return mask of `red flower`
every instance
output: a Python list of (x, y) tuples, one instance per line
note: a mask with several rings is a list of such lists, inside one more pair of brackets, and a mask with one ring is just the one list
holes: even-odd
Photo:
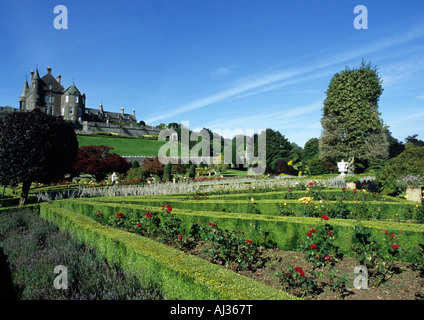
[(345, 186), (344, 188), (343, 186), (342, 191), (346, 190)]
[(196, 195), (196, 198), (199, 198), (199, 195)]
[(393, 234), (390, 235), (391, 239), (392, 238), (396, 236)]
[(334, 234), (330, 231), (328, 231), (328, 235), (332, 236)]
[(213, 223), (209, 222), (208, 225), (213, 227), (215, 225)]
[(290, 194), (292, 191), (293, 190), (289, 190)]
[(124, 214), (120, 212), (118, 212), (117, 214), (116, 212), (116, 217), (119, 218), (123, 218), (124, 216)]
[(171, 206), (167, 206), (167, 211), (170, 212), (172, 211), (172, 207)]
[(388, 235), (388, 232), (386, 230), (385, 235)]
[(312, 249), (316, 249), (317, 248), (317, 244), (313, 243), (315, 244), (313, 244), (309, 247)]
[(144, 214), (146, 218), (152, 218), (153, 214), (152, 216), (152, 212), (147, 212)]
[(177, 238), (180, 240), (182, 240), (182, 236), (179, 234), (178, 233)]
[(251, 244), (253, 242), (251, 240), (247, 239), (246, 242), (247, 244)]
[(327, 220), (325, 221), (329, 220), (329, 217), (325, 215), (324, 214), (321, 218), (324, 220)]
[(393, 244), (392, 247), (394, 250), (399, 249), (399, 245), (395, 244)]
[(99, 214), (100, 212), (98, 209), (97, 213)]
[(312, 235), (311, 231), (308, 231), (307, 236), (309, 237), (313, 236)]
[(310, 232), (315, 233), (317, 232), (317, 230), (313, 228), (313, 229), (310, 230)]
[(330, 256), (325, 256), (324, 260), (325, 259), (326, 260), (330, 260), (331, 259)]
[(302, 268), (300, 267), (295, 267), (294, 270), (299, 273), (302, 277), (305, 277), (305, 274)]
[(139, 223), (136, 224), (138, 225), (136, 226), (141, 227), (141, 224)]

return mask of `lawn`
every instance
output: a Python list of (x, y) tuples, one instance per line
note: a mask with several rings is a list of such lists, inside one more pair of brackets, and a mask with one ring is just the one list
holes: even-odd
[(82, 135), (77, 135), (79, 146), (98, 145), (105, 145), (113, 147), (112, 152), (118, 154), (122, 156), (157, 156), (159, 150), (162, 145), (166, 143), (165, 141), (137, 139), (114, 137), (97, 137)]
[(247, 175), (248, 171), (247, 170), (231, 169), (227, 169), (229, 170), (225, 170), (222, 175), (225, 177), (243, 177)]

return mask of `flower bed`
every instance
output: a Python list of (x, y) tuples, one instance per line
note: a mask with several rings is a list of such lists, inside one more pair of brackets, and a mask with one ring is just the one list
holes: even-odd
[[(411, 299), (424, 297), (424, 292), (420, 281), (424, 282), (422, 276), (424, 269), (424, 240), (422, 236), (420, 245), (407, 252), (403, 247), (404, 232), (384, 229), (378, 230), (381, 241), (360, 224), (356, 226), (350, 246), (354, 257), (346, 257), (338, 245), (336, 238), (341, 234), (324, 214), (313, 227), (303, 234), (296, 245), (297, 253), (287, 259), (289, 253), (272, 247), (272, 242), (267, 241), (268, 233), (258, 228), (230, 230), (218, 227), (220, 223), (200, 221), (192, 226), (188, 235), (184, 235), (180, 221), (171, 206), (164, 204), (159, 211), (148, 211), (143, 214), (135, 215), (118, 212), (113, 215), (103, 213), (98, 209), (93, 218), (104, 224), (153, 238), (170, 246), (234, 270), (253, 279), (260, 280), (277, 289), (282, 289), (295, 295), (312, 299), (330, 298), (335, 299), (376, 299), (377, 296), (384, 299), (402, 298)], [(370, 291), (360, 290), (354, 287), (354, 268), (361, 264), (368, 268)], [(401, 261), (406, 254), (411, 256), (411, 262), (407, 263)], [(383, 291), (380, 286), (385, 286)]]
[[(117, 262), (125, 270), (136, 270), (138, 279), (153, 279), (155, 285), (170, 299), (238, 299), (242, 300), (271, 299), (287, 300), (296, 298), (280, 290), (275, 289), (226, 269), (210, 263), (200, 258), (185, 254), (178, 250), (142, 236), (115, 228), (103, 226), (95, 221), (78, 213), (55, 206), (62, 201), (52, 203), (45, 203), (40, 206), (40, 212), (41, 216), (57, 224), (60, 228), (74, 232), (88, 244), (94, 245), (105, 255), (108, 260)], [(120, 219), (126, 216), (115, 213), (111, 219)]]
[[(31, 206), (23, 208), (12, 208), (0, 211), (0, 246), (7, 259), (13, 287), (7, 299), (32, 300), (114, 300), (120, 299), (131, 300), (156, 300), (164, 298), (159, 291), (154, 288), (141, 285), (138, 279), (128, 273), (122, 271), (116, 263), (109, 263), (99, 255), (96, 248), (87, 246), (75, 238), (69, 232), (61, 231), (53, 224), (41, 219), (37, 212), (39, 206)], [(53, 271), (57, 265), (64, 265), (67, 269), (68, 281), (66, 290), (57, 290), (53, 285), (56, 276)], [(1, 288), (2, 293), (5, 288)]]

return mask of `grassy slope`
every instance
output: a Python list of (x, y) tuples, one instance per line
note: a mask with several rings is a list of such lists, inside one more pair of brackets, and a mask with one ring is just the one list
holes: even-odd
[(81, 135), (77, 135), (79, 146), (98, 145), (106, 145), (115, 148), (111, 151), (118, 154), (122, 156), (157, 156), (160, 147), (167, 142), (154, 140), (132, 139), (125, 138), (105, 137), (94, 137)]

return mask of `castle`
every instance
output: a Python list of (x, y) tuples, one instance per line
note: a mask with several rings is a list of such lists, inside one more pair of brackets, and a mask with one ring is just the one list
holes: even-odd
[(22, 111), (31, 111), (35, 109), (39, 109), (45, 113), (56, 116), (62, 116), (64, 120), (68, 120), (80, 124), (84, 121), (91, 122), (136, 124), (137, 120), (135, 116), (135, 110), (130, 114), (125, 114), (122, 107), (120, 113), (104, 111), (102, 104), (96, 109), (86, 107), (86, 97), (85, 93), (81, 93), (74, 83), (65, 90), (61, 82), (61, 77), (60, 73), (56, 78), (52, 75), (52, 69), (49, 65), (47, 68), (47, 74), (40, 78), (38, 67), (35, 72), (31, 69), (31, 74), (30, 83), (26, 80), (21, 94), (19, 98), (19, 109)]

